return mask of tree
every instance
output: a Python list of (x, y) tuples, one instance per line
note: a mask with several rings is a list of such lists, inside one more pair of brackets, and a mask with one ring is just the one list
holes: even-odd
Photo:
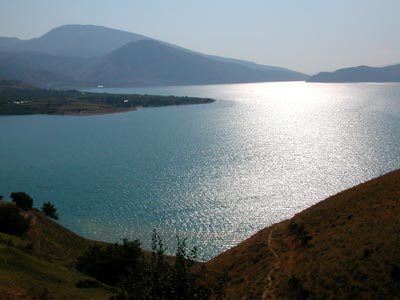
[(44, 202), (41, 208), (42, 212), (47, 216), (53, 219), (58, 220), (59, 218), (58, 213), (57, 215), (57, 210), (54, 205), (50, 202)]
[(23, 210), (28, 210), (32, 209), (33, 203), (33, 199), (27, 194), (23, 192), (12, 192), (10, 196), (12, 200), (17, 206), (18, 207)]
[(185, 239), (178, 239), (176, 256), (173, 265), (165, 261), (165, 248), (159, 235), (154, 230), (152, 238), (152, 257), (146, 268), (144, 268), (138, 272), (132, 272), (126, 276), (122, 277), (120, 284), (120, 292), (116, 299), (121, 300), (184, 300), (188, 299), (193, 300), (206, 300), (211, 299), (211, 291), (209, 287), (204, 284), (204, 269), (197, 271), (193, 268), (197, 250), (195, 247), (190, 251), (188, 251)]
[(19, 214), (17, 207), (13, 205), (9, 204), (10, 205), (0, 205), (0, 232), (1, 232), (13, 235), (21, 235), (25, 233), (29, 228), (30, 224), (30, 220), (25, 218)]
[(95, 245), (88, 250), (83, 256), (79, 257), (76, 266), (79, 271), (91, 276), (104, 283), (111, 285), (116, 285), (122, 276), (126, 275), (132, 270), (136, 273), (144, 269), (144, 258), (141, 250), (139, 240), (129, 241), (124, 238), (122, 245), (117, 243), (109, 245)]

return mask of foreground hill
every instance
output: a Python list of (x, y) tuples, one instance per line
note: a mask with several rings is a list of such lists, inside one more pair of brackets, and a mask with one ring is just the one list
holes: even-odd
[[(9, 300), (24, 299), (28, 300), (45, 299), (105, 299), (109, 299), (113, 292), (111, 288), (101, 284), (91, 288), (78, 288), (77, 284), (86, 280), (94, 280), (76, 272), (73, 267), (77, 258), (82, 255), (89, 247), (93, 246), (96, 242), (85, 239), (77, 235), (48, 218), (35, 209), (24, 213), (24, 217), (30, 218), (31, 225), (29, 231), (21, 237), (0, 233), (0, 299)], [(12, 204), (0, 201), (0, 210)]]
[[(246, 61), (207, 55), (137, 34), (93, 25), (65, 25), (54, 29), (37, 38), (28, 40), (0, 37), (0, 77), (22, 80), (45, 87), (71, 87), (101, 85), (106, 82), (115, 86), (128, 85), (150, 85), (223, 83), (306, 80), (308, 75), (282, 68), (261, 65)], [(143, 49), (144, 45), (154, 47), (147, 52)], [(130, 48), (130, 56), (126, 54)], [(118, 60), (118, 66), (114, 63)], [(101, 78), (104, 82), (98, 82)], [(171, 58), (170, 62), (165, 60)]]
[[(210, 285), (221, 286), (224, 291), (219, 299), (399, 299), (400, 291), (400, 185), (400, 169), (352, 188), (331, 197), (301, 212), (290, 219), (271, 226), (260, 231), (245, 241), (206, 263)], [(21, 213), (32, 221), (29, 231), (20, 238), (0, 233), (0, 299), (106, 299), (116, 290), (99, 283), (93, 288), (77, 288), (77, 283), (92, 279), (76, 272), (73, 267), (75, 260), (96, 242), (80, 237), (47, 218), (36, 209)], [(0, 209), (6, 205), (13, 205), (0, 201)]]
[(399, 299), (400, 291), (400, 171), (395, 171), (335, 195), (294, 216), (293, 218), (271, 226), (259, 232), (234, 248), (225, 252), (207, 263), (208, 268), (218, 273), (227, 272), (226, 294), (228, 299)]
[(373, 67), (363, 66), (341, 69), (331, 73), (327, 72), (322, 72), (312, 76), (307, 80), (310, 82), (371, 82), (400, 82), (400, 64), (396, 64), (398, 65), (393, 65), (379, 68)]

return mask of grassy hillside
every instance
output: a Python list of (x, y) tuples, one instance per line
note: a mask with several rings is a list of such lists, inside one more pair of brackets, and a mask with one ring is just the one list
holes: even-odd
[[(112, 289), (101, 284), (95, 288), (77, 288), (75, 284), (90, 278), (75, 271), (73, 266), (77, 257), (82, 255), (88, 248), (96, 242), (82, 238), (49, 219), (41, 213), (35, 209), (23, 213), (25, 218), (30, 218), (31, 224), (29, 231), (20, 237), (0, 233), (0, 300), (20, 299), (108, 299), (112, 294)], [(0, 201), (0, 208), (12, 204)]]
[(220, 255), (206, 264), (208, 268), (219, 275), (224, 269), (227, 273), (226, 289), (227, 299), (400, 299), (400, 171), (395, 171), (335, 195), (296, 215), (291, 219), (271, 226), (259, 232), (234, 248)]
[[(262, 230), (240, 244), (206, 263), (208, 281), (215, 288), (222, 286), (225, 292), (225, 299), (347, 299), (400, 299), (400, 169), (335, 195), (309, 208), (289, 219)], [(77, 288), (75, 284), (88, 278), (75, 271), (74, 264), (77, 258), (96, 242), (84, 239), (45, 217), (41, 212), (34, 209), (21, 213), (32, 222), (28, 232), (19, 237), (0, 233), (0, 299), (107, 299), (112, 295), (113, 289), (101, 284), (94, 288)], [(5, 205), (14, 205), (0, 201), (0, 208)]]

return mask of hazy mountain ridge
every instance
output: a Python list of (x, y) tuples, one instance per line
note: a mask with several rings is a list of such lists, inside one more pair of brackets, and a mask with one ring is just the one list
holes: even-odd
[(308, 82), (334, 82), (338, 83), (343, 82), (400, 82), (400, 64), (393, 65), (384, 67), (376, 67), (362, 66), (346, 68), (337, 70), (333, 72), (322, 72), (312, 76), (308, 80)]
[(16, 44), (22, 41), (17, 38), (13, 37), (0, 37), (0, 48), (2, 48), (11, 47), (11, 46)]
[[(297, 80), (307, 80), (308, 75), (277, 67), (265, 66), (245, 61), (203, 54), (164, 42), (160, 42), (141, 35), (94, 25), (66, 25), (54, 29), (38, 38), (27, 40), (20, 40), (16, 38), (0, 38), (0, 59), (2, 63), (0, 67), (0, 76), (22, 80), (43, 86), (88, 86), (100, 84), (105, 84), (117, 86), (126, 85), (148, 85), (226, 83)], [(143, 45), (147, 45), (149, 52), (140, 50)], [(126, 60), (117, 59), (116, 55), (122, 55)], [(24, 74), (24, 67), (30, 75)], [(52, 73), (57, 80), (52, 80)], [(43, 76), (44, 72), (51, 76)], [(134, 42), (148, 42), (138, 44)], [(61, 80), (65, 76), (65, 82)]]
[(153, 40), (144, 40), (129, 43), (106, 55), (94, 65), (88, 68), (80, 78), (83, 81), (109, 85), (160, 85), (205, 84), (230, 83), (295, 80), (299, 80), (301, 76), (284, 71), (263, 71), (253, 70), (241, 65), (218, 61), (169, 46)]
[(65, 25), (53, 29), (39, 37), (28, 40), (18, 40), (13, 43), (10, 42), (4, 47), (0, 41), (0, 46), (4, 51), (17, 52), (36, 51), (51, 55), (71, 57), (90, 58), (102, 56), (130, 42), (146, 39), (146, 37), (136, 34), (120, 30), (112, 29), (106, 27), (91, 25)]
[(68, 86), (76, 86), (80, 84), (73, 76), (92, 61), (88, 59), (62, 57), (44, 54), (39, 52), (30, 52), (19, 52), (15, 53), (11, 52), (0, 52), (0, 77), (7, 78), (16, 79), (27, 82), (42, 87), (50, 87), (59, 85)]

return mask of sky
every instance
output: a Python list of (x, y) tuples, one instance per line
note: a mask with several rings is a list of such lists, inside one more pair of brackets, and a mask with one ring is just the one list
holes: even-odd
[(209, 54), (248, 60), (263, 64), (284, 67), (311, 74), (321, 71), (332, 71), (339, 68), (360, 65), (381, 66), (400, 63), (400, 0), (249, 0), (245, 1), (237, 0), (90, 0), (0, 0), (0, 36), (15, 37), (26, 39), (37, 37), (56, 27), (67, 24), (91, 24), (129, 31), (178, 45), (193, 50)]

